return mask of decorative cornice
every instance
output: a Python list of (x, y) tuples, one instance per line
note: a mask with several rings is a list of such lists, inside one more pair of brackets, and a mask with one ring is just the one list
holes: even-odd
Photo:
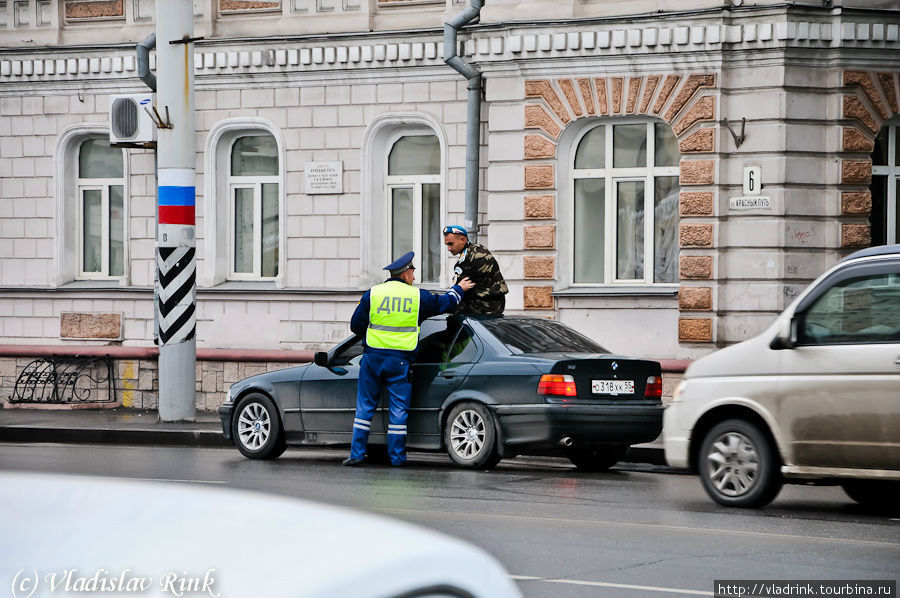
[[(623, 28), (572, 23), (578, 30), (555, 34), (537, 26), (476, 32), (464, 43), (464, 56), (488, 68), (490, 64), (522, 59), (567, 58), (681, 53), (720, 49), (727, 45), (730, 49), (797, 48), (861, 48), (900, 49), (900, 25), (891, 23), (803, 22), (778, 21), (724, 25)], [(259, 40), (255, 48), (214, 50), (214, 46), (233, 48), (229, 40), (213, 42), (194, 56), (195, 74), (199, 77), (225, 74), (310, 72), (368, 68), (443, 66), (443, 43), (436, 34), (414, 34), (417, 39), (401, 42), (366, 43), (372, 38), (359, 39), (359, 44), (345, 34), (317, 38), (313, 41)], [(92, 78), (102, 79), (135, 77), (135, 58), (131, 50), (123, 49), (110, 55), (110, 50), (60, 47), (61, 58), (37, 58), (26, 49), (5, 49), (0, 64), (0, 81), (49, 81)], [(151, 54), (151, 68), (155, 68), (155, 54)]]

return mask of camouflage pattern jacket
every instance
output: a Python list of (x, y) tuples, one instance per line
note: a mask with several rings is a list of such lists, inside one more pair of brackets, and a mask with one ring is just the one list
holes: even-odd
[(456, 313), (491, 315), (502, 314), (505, 306), (505, 296), (508, 292), (508, 288), (497, 262), (489, 250), (482, 245), (470, 242), (460, 257), (455, 267), (455, 283), (467, 276), (476, 285), (471, 290), (465, 293), (462, 300), (456, 309)]

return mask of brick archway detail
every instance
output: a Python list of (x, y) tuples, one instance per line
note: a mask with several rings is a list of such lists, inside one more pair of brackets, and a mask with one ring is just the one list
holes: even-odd
[(871, 213), (872, 199), (870, 188), (872, 173), (872, 163), (871, 154), (874, 149), (874, 140), (886, 120), (899, 113), (898, 102), (899, 91), (898, 78), (899, 73), (850, 70), (844, 71), (842, 81), (846, 90), (842, 98), (842, 118), (849, 122), (842, 127), (841, 150), (845, 155), (841, 162), (841, 246), (848, 249), (870, 246), (871, 237), (868, 219)]
[[(715, 183), (716, 158), (689, 159), (695, 155), (713, 154), (716, 150), (717, 97), (714, 92), (718, 78), (712, 73), (690, 74), (670, 73), (635, 76), (577, 77), (525, 81), (524, 127), (535, 131), (524, 135), (524, 185), (526, 192), (524, 213), (526, 219), (555, 219), (556, 190), (555, 167), (559, 137), (565, 127), (577, 119), (624, 116), (648, 116), (658, 118), (670, 124), (678, 142), (679, 151), (683, 158), (680, 165), (679, 244), (682, 249), (679, 259), (680, 288), (678, 304), (681, 316), (678, 325), (678, 337), (681, 342), (711, 342), (713, 338), (713, 318), (708, 315), (713, 308), (714, 255), (703, 252), (714, 247), (714, 223), (709, 220), (714, 216), (715, 191), (702, 189)], [(525, 226), (523, 247), (527, 250), (555, 250), (556, 226), (544, 223)], [(524, 275), (526, 279), (554, 279), (554, 256), (545, 254), (524, 257)], [(554, 310), (551, 285), (524, 287), (524, 305), (526, 309)]]

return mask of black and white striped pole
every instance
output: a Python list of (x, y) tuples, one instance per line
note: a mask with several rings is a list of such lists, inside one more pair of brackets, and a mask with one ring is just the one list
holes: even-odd
[(157, 107), (163, 122), (158, 131), (157, 147), (158, 167), (158, 220), (156, 246), (159, 340), (159, 416), (162, 421), (178, 421), (193, 420), (195, 416), (196, 358), (195, 215), (195, 152), (193, 24), (192, 2), (185, 0), (156, 0)]

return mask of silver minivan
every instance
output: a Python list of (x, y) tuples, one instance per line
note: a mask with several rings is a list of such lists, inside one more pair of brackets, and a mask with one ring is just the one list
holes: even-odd
[(723, 506), (760, 507), (773, 500), (785, 482), (839, 484), (856, 502), (887, 507), (900, 505), (900, 245), (872, 247), (852, 254), (818, 278), (762, 334), (699, 359), (690, 366), (665, 412), (663, 436), (667, 462), (673, 467), (690, 468), (698, 474), (708, 495)]

